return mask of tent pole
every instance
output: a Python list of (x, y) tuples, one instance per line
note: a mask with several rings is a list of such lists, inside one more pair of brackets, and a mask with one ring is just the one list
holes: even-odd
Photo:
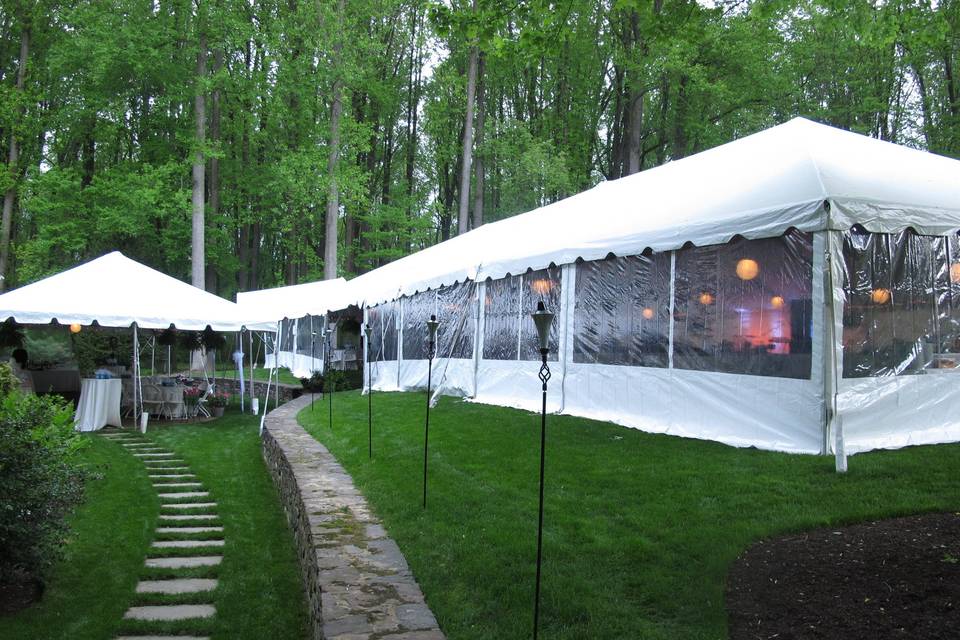
[(250, 385), (250, 391), (251, 409), (253, 405), (253, 398), (255, 397), (254, 382), (254, 371), (253, 371), (255, 360), (253, 350), (253, 331), (248, 330), (249, 347)]
[(276, 364), (279, 346), (282, 335), (282, 322), (278, 321), (276, 338), (274, 344), (274, 363), (270, 370), (270, 374), (268, 376), (268, 383), (265, 394), (263, 410), (261, 414), (260, 429), (260, 435), (263, 431), (265, 422), (265, 417), (267, 413), (271, 387), (271, 383), (273, 379), (274, 372), (276, 371)]

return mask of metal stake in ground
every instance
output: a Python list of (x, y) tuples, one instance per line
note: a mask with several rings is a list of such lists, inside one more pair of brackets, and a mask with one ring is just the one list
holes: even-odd
[(332, 343), (332, 337), (334, 330), (335, 323), (329, 323), (326, 329), (326, 337), (327, 349), (326, 347), (327, 361), (324, 377), (324, 393), (328, 392), (327, 386), (329, 382), (329, 426), (332, 430), (333, 396), (332, 363), (332, 355), (331, 351)]
[[(310, 319), (311, 353), (311, 375), (315, 370), (315, 342), (316, 332), (313, 326), (313, 318), (311, 315)], [(311, 380), (311, 413), (314, 409), (315, 391), (315, 384)]]
[(542, 363), (539, 372), (539, 378), (542, 383), (542, 401), (541, 424), (539, 503), (535, 592), (533, 634), (534, 640), (538, 637), (542, 547), (545, 453), (547, 390), (547, 383), (551, 376), (548, 364), (549, 340), (550, 329), (554, 315), (546, 310), (542, 300), (538, 302), (536, 313), (531, 314), (537, 328)]
[(367, 369), (368, 391), (368, 455), (372, 460), (372, 373), (370, 365), (370, 360), (372, 352), (371, 343), (372, 328), (368, 321), (364, 326), (364, 330), (366, 342), (366, 351), (365, 364)]
[(434, 355), (435, 344), (437, 331), (440, 324), (435, 315), (431, 315), (430, 320), (426, 322), (429, 334), (428, 361), (428, 377), (425, 431), (424, 454), (423, 479), (423, 508), (426, 509), (427, 495), (427, 472), (428, 450), (429, 421), (431, 397), (432, 360)]

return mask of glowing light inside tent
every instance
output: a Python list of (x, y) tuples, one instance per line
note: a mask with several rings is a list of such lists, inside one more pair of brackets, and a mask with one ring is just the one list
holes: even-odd
[(541, 296), (547, 295), (552, 290), (553, 284), (549, 279), (537, 279), (530, 282), (531, 289)]
[(642, 310), (642, 317), (648, 320), (652, 319), (654, 316), (654, 311), (651, 307), (647, 307)]
[(877, 288), (872, 291), (871, 296), (872, 301), (877, 304), (885, 304), (890, 301), (891, 297), (891, 293), (889, 289), (881, 288)]
[(759, 274), (759, 265), (755, 260), (747, 258), (739, 260), (736, 266), (736, 275), (743, 280), (752, 280)]
[(782, 309), (785, 303), (783, 296), (773, 296), (770, 300), (771, 307), (774, 309)]
[(950, 278), (951, 282), (956, 284), (960, 282), (960, 262), (956, 262), (951, 264), (950, 269)]
[(79, 333), (82, 329), (81, 325), (77, 323), (72, 323), (74, 324), (69, 325), (70, 332), (74, 334), (75, 334)]
[(714, 296), (707, 292), (702, 292), (698, 299), (700, 303), (705, 306), (708, 306), (714, 303)]

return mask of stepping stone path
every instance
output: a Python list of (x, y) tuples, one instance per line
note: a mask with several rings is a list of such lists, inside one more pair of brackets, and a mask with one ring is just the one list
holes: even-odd
[[(212, 592), (218, 587), (218, 579), (209, 577), (198, 578), (190, 574), (200, 568), (215, 572), (222, 560), (219, 549), (224, 546), (223, 527), (219, 525), (216, 504), (184, 460), (135, 432), (107, 429), (100, 435), (119, 444), (144, 464), (161, 501), (161, 512), (156, 532), (161, 539), (154, 541), (144, 565), (146, 575), (161, 569), (166, 573), (186, 572), (183, 576), (141, 580), (136, 587), (139, 601), (148, 603), (155, 598), (162, 604), (146, 604), (130, 607), (123, 616), (124, 621), (135, 621), (136, 629), (145, 629), (137, 635), (118, 635), (114, 640), (210, 640), (206, 637), (181, 635), (167, 631), (172, 623), (182, 621), (187, 625), (198, 619), (208, 619), (217, 615)], [(209, 594), (209, 602), (199, 602), (198, 595)], [(149, 630), (150, 622), (159, 625), (155, 634)], [(178, 604), (177, 596), (184, 596)], [(190, 513), (177, 513), (188, 509)]]

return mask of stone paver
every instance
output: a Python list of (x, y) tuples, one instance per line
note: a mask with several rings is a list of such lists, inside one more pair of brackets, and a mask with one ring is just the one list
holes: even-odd
[(223, 532), (223, 527), (219, 526), (197, 526), (193, 527), (159, 527), (156, 529), (157, 533), (180, 533), (187, 534), (217, 532)]
[(310, 604), (314, 638), (333, 640), (444, 640), (444, 636), (400, 550), (373, 514), (351, 478), (325, 447), (305, 432), (296, 419), (297, 413), (311, 402), (308, 395), (277, 408), (267, 416), (262, 436), (264, 455), (294, 529), (307, 594)]
[(161, 514), (158, 519), (163, 522), (199, 522), (213, 520), (217, 519), (219, 516), (211, 514), (174, 515)]
[(146, 453), (133, 453), (134, 456), (144, 458), (162, 458), (171, 457), (175, 455), (174, 453), (170, 452), (148, 452)]
[(170, 483), (154, 483), (152, 487), (165, 489), (170, 488), (180, 488), (189, 487), (194, 488), (204, 486), (199, 482), (174, 482)]
[(192, 604), (190, 605), (171, 605), (131, 607), (124, 615), (124, 619), (154, 621), (171, 621), (213, 617), (217, 613), (214, 605), (204, 604)]
[(150, 546), (154, 548), (190, 548), (213, 547), (224, 546), (225, 541), (221, 539), (219, 540), (182, 540), (154, 541)]
[(207, 497), (210, 495), (208, 491), (184, 491), (186, 492), (166, 493), (159, 493), (158, 496), (162, 499), (171, 499), (194, 498)]
[(188, 557), (180, 557), (148, 558), (145, 562), (145, 566), (149, 568), (160, 568), (173, 569), (215, 566), (219, 565), (222, 560), (222, 556), (192, 556)]
[(219, 582), (215, 579), (184, 578), (186, 579), (152, 580), (140, 581), (136, 587), (136, 593), (180, 594), (206, 592), (214, 590)]
[(185, 503), (171, 503), (161, 504), (161, 508), (174, 509), (208, 508), (217, 507), (217, 502), (187, 502)]
[(154, 479), (177, 479), (194, 478), (197, 476), (195, 474), (185, 473), (187, 474), (179, 473), (175, 474), (152, 474), (147, 477)]

